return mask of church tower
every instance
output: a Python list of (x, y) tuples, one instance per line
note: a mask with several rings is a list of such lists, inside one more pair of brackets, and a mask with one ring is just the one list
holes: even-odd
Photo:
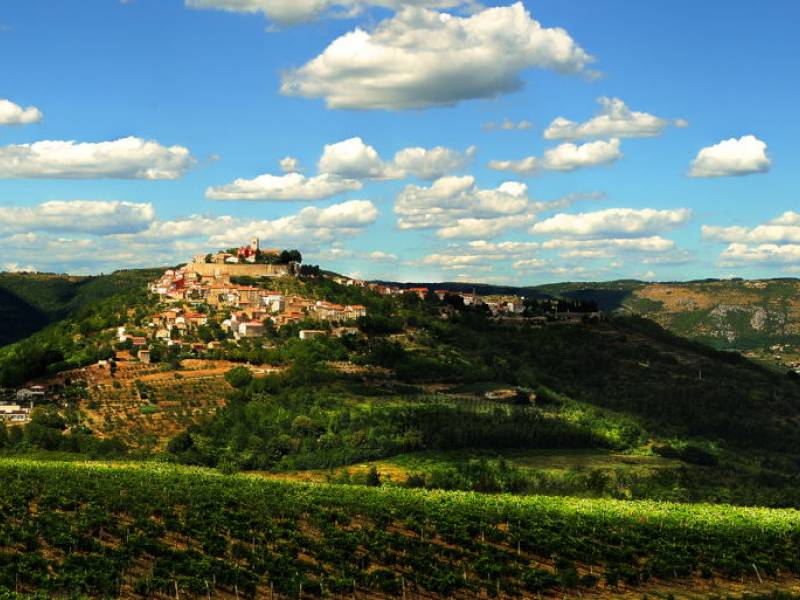
[(255, 236), (251, 241), (250, 248), (253, 253), (256, 253), (259, 249), (259, 239)]

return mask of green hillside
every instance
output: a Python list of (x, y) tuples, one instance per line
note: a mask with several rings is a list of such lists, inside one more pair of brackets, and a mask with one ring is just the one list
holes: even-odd
[[(188, 308), (208, 318), (206, 325), (178, 330), (171, 346), (155, 337), (154, 314), (173, 306), (146, 291), (147, 272), (122, 273), (84, 285), (84, 302), (65, 318), (0, 351), (0, 382), (10, 387), (31, 380), (53, 387), (58, 395), (38, 408), (25, 426), (0, 425), (0, 511), (9, 516), (0, 528), (0, 592), (111, 597), (333, 598), (355, 593), (360, 597), (503, 597), (684, 595), (697, 589), (724, 597), (800, 589), (800, 519), (800, 379), (672, 333), (651, 320), (616, 313), (604, 319), (539, 313), (552, 303), (530, 303), (525, 315), (495, 319), (487, 308), (416, 294), (389, 296), (315, 276), (241, 283), (285, 290), (305, 298), (366, 307), (367, 315), (347, 321), (351, 333), (337, 338), (330, 325), (307, 314), (301, 322), (266, 328), (258, 337), (236, 339), (220, 325), (231, 309), (199, 303)], [(115, 334), (119, 326), (147, 339), (152, 364), (139, 362)], [(604, 291), (632, 298), (646, 289), (622, 282)], [(304, 340), (297, 333), (315, 327), (320, 336)], [(114, 370), (95, 364), (118, 355)], [(113, 458), (118, 463), (82, 463), (88, 458)], [(573, 316), (582, 303), (564, 304)], [(557, 294), (581, 293), (579, 286)]]
[(509, 294), (533, 298), (550, 297), (593, 302), (606, 313), (642, 316), (655, 321), (677, 335), (699, 341), (718, 349), (746, 352), (753, 358), (782, 369), (800, 369), (800, 280), (789, 278), (767, 280), (713, 279), (684, 282), (650, 283), (632, 280), (601, 282), (567, 282), (528, 287), (519, 287), (463, 284), (416, 284), (438, 289), (475, 290), (482, 294)]
[(152, 269), (118, 271), (108, 275), (83, 277), (64, 275), (32, 273), (0, 273), (0, 347), (25, 338), (51, 323), (61, 320), (82, 307), (102, 299), (138, 291), (150, 280), (156, 277), (159, 271)]

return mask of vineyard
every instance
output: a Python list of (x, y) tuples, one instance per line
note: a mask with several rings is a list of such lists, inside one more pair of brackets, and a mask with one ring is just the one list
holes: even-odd
[(750, 591), (800, 591), (800, 512), (720, 506), (433, 492), (395, 488), (291, 484), (249, 476), (225, 476), (211, 471), (152, 464), (64, 463), (1, 459), (0, 472), (0, 591), (76, 597), (267, 598), (424, 598), (625, 596), (638, 597), (661, 590), (727, 593), (745, 588)]

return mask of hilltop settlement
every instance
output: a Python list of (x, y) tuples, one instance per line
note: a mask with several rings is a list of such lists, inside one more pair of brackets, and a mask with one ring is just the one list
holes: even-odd
[[(189, 414), (214, 412), (225, 393), (224, 372), (243, 363), (256, 374), (286, 364), (287, 340), (340, 339), (363, 340), (343, 345), (348, 351), (333, 350), (329, 353), (342, 357), (336, 367), (351, 372), (363, 368), (353, 364), (353, 357), (370, 351), (369, 337), (376, 332), (391, 332), (395, 344), (414, 347), (414, 326), (396, 324), (398, 311), (416, 312), (422, 306), (426, 313), (445, 321), (466, 311), (478, 311), (492, 319), (532, 325), (600, 318), (595, 307), (547, 300), (532, 300), (517, 296), (480, 296), (474, 290), (462, 291), (371, 282), (338, 275), (304, 263), (298, 250), (263, 249), (257, 238), (247, 245), (195, 256), (184, 265), (166, 270), (134, 299), (127, 298), (102, 309), (95, 316), (75, 324), (66, 323), (64, 334), (55, 333), (45, 352), (42, 344), (30, 342), (31, 355), (24, 355), (26, 348), (13, 349), (19, 359), (7, 361), (0, 390), (0, 421), (10, 425), (29, 423), (36, 405), (59, 405), (64, 409), (83, 399), (90, 403), (89, 418), (105, 434), (129, 429), (123, 421), (108, 417), (109, 412), (127, 420), (170, 406), (169, 402), (155, 403), (153, 387), (159, 384), (169, 396), (184, 384), (173, 379), (202, 377), (209, 396), (189, 410)], [(168, 427), (158, 434), (163, 438), (171, 431)], [(187, 392), (196, 399), (196, 387)], [(154, 422), (151, 429), (165, 426)]]

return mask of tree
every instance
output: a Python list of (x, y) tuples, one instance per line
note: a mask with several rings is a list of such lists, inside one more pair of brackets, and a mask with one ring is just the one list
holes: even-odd
[(380, 474), (377, 469), (375, 465), (372, 465), (369, 470), (367, 474), (366, 481), (366, 486), (378, 487), (382, 484)]
[(286, 264), (292, 262), (302, 263), (302, 255), (298, 250), (294, 249), (292, 250), (283, 250), (280, 255), (280, 262)]
[(31, 446), (48, 450), (55, 450), (59, 448), (62, 438), (62, 433), (66, 427), (66, 423), (53, 406), (46, 408), (38, 408), (34, 410), (30, 422), (26, 426), (24, 432), (25, 439)]
[(304, 277), (319, 277), (321, 274), (321, 268), (317, 265), (302, 265), (300, 268), (300, 275)]
[(250, 384), (253, 378), (251, 371), (245, 367), (235, 367), (225, 373), (225, 378), (228, 383), (236, 389), (243, 388)]

